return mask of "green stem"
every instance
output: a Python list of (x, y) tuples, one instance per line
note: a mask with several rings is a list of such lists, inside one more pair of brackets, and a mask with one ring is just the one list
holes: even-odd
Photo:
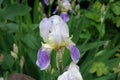
[(63, 70), (63, 64), (62, 66), (63, 59), (62, 61), (62, 56), (64, 52), (64, 48), (60, 48), (62, 49), (59, 49), (56, 55), (56, 64), (59, 71), (61, 71), (62, 68)]
[(51, 11), (52, 5), (50, 5), (49, 8), (48, 16), (50, 17), (51, 15)]

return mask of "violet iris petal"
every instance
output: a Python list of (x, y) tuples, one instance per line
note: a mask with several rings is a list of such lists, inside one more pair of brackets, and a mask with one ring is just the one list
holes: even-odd
[(80, 53), (77, 47), (73, 45), (73, 46), (70, 47), (71, 56), (72, 60), (76, 63), (78, 63), (80, 57)]
[(70, 21), (69, 20), (69, 15), (68, 17), (67, 13), (61, 13), (61, 15), (60, 15), (62, 19), (66, 22)]
[(43, 70), (47, 68), (50, 64), (50, 56), (48, 52), (46, 51), (41, 50), (43, 49), (39, 49), (37, 56), (37, 60), (36, 63), (38, 67), (40, 67), (41, 70)]
[(44, 2), (48, 7), (49, 3), (49, 0), (44, 0)]

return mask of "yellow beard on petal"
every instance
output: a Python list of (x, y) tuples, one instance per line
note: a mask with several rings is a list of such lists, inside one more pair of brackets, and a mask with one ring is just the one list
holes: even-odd
[(43, 44), (45, 43), (42, 43), (43, 51), (45, 49), (46, 50), (51, 49), (58, 50), (66, 46), (66, 44), (67, 43), (63, 42), (59, 45), (55, 43), (51, 42), (53, 43), (48, 42), (47, 43)]
[(71, 46), (69, 45), (75, 45), (71, 40), (72, 37), (69, 37), (69, 38), (64, 41), (63, 41), (59, 44), (56, 43), (50, 40), (49, 39), (46, 43), (45, 41), (45, 45), (43, 42), (42, 45), (44, 48), (45, 49), (52, 49), (57, 50), (61, 49), (65, 47), (67, 47), (67, 48)]
[(66, 44), (67, 43), (63, 42), (59, 45), (54, 43), (49, 44), (51, 45), (53, 49), (58, 50), (66, 46)]

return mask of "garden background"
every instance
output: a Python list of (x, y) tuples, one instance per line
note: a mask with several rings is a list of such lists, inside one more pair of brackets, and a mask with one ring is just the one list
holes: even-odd
[[(70, 18), (69, 22), (67, 23), (69, 27), (70, 36), (73, 36), (72, 41), (77, 44), (75, 45), (79, 48), (81, 55), (80, 61), (78, 63), (79, 68), (80, 66), (80, 71), (82, 75), (84, 80), (120, 80), (120, 0), (70, 0), (72, 7), (75, 12), (75, 14), (71, 14), (69, 11), (68, 14)], [(0, 0), (0, 77), (2, 77), (6, 80), (11, 74), (16, 73), (26, 74), (26, 75), (30, 76), (36, 80), (56, 80), (58, 76), (62, 73), (63, 73), (63, 70), (57, 70), (56, 65), (55, 59), (56, 55), (55, 51), (52, 52), (51, 57), (51, 65), (52, 69), (50, 70), (41, 71), (36, 65), (37, 54), (38, 50), (41, 46), (41, 42), (44, 40), (40, 37), (39, 32), (39, 24), (42, 19), (46, 16), (49, 17), (54, 14), (52, 14), (52, 13), (57, 5), (57, 0), (50, 0), (50, 5), (46, 6), (43, 0)], [(66, 48), (63, 57), (63, 67), (65, 68), (71, 61), (70, 55), (68, 50)], [(58, 15), (60, 15), (60, 12), (57, 12)]]

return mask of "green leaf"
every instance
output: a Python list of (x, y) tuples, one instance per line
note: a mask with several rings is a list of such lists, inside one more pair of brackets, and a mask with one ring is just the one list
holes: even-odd
[(33, 17), (34, 15), (33, 19), (34, 23), (39, 23), (39, 14), (38, 10), (39, 4), (39, 0), (35, 0), (34, 3), (34, 10)]
[(3, 0), (0, 0), (0, 6), (2, 4)]
[(87, 17), (87, 18), (92, 20), (96, 22), (100, 22), (100, 20), (101, 14), (96, 12), (97, 11), (86, 11), (85, 13), (85, 17)]
[(32, 49), (36, 49), (35, 50), (38, 48), (39, 44), (37, 44), (38, 41), (36, 37), (32, 34), (28, 34), (26, 35), (22, 38), (22, 42), (28, 47)]
[[(86, 28), (88, 28), (89, 27), (89, 24), (88, 23), (89, 23), (89, 20), (86, 19), (85, 17), (81, 16), (81, 19), (80, 20), (79, 19), (76, 19), (74, 18), (73, 17), (71, 18), (72, 20), (71, 20), (71, 23), (68, 25), (71, 26), (70, 28), (70, 31), (72, 31), (73, 39), (72, 38), (73, 42), (77, 43), (79, 40), (80, 37), (84, 38), (86, 37), (89, 36), (89, 35), (86, 35), (87, 34), (90, 32)], [(84, 35), (81, 35), (82, 31), (85, 32), (85, 34), (86, 36), (84, 37)], [(73, 28), (75, 28), (73, 29)], [(74, 23), (73, 23), (74, 22)], [(75, 25), (74, 24), (75, 24)], [(72, 26), (71, 25), (72, 25)], [(85, 31), (84, 31), (85, 30)], [(91, 34), (90, 35), (91, 35)]]
[(13, 33), (18, 31), (18, 25), (14, 23), (8, 23), (6, 24), (0, 24), (0, 28), (5, 31), (9, 33)]
[[(27, 50), (27, 55), (25, 57), (25, 63), (24, 68), (26, 73), (32, 77), (37, 78), (35, 79), (40, 80), (39, 77), (40, 76), (39, 73), (40, 70), (35, 63), (37, 62), (35, 62), (36, 58), (36, 55), (34, 51), (32, 50)], [(33, 73), (34, 73), (34, 74), (33, 75)]]
[(0, 21), (3, 21), (5, 17), (5, 13), (3, 9), (0, 9)]
[(93, 74), (94, 73), (98, 74), (96, 75), (99, 76), (100, 76), (108, 74), (109, 70), (108, 71), (108, 66), (107, 66), (102, 62), (94, 62), (91, 67), (89, 71), (89, 72)]
[(38, 29), (39, 24), (30, 24), (31, 31), (32, 30)]
[(51, 54), (51, 63), (50, 63), (52, 68), (57, 69), (56, 62), (56, 56), (57, 52), (56, 51), (52, 51)]
[(100, 52), (96, 53), (95, 58), (96, 60), (101, 61), (105, 61), (111, 57), (119, 47), (119, 45), (117, 46), (113, 48), (113, 47), (105, 49)]
[(66, 50), (65, 51), (63, 55), (63, 65), (64, 67), (68, 65), (69, 63), (70, 61), (71, 63), (70, 51)]
[(120, 27), (120, 17), (115, 17), (113, 20), (114, 23), (116, 23), (116, 26), (119, 27)]
[(117, 1), (111, 5), (111, 10), (112, 10), (114, 14), (119, 15), (120, 15), (120, 1)]
[(7, 56), (6, 54), (3, 62), (1, 65), (1, 68), (4, 69), (9, 69), (13, 66), (14, 62), (14, 61), (13, 57), (9, 54)]
[[(80, 47), (80, 51), (82, 54), (81, 55), (82, 59), (84, 55), (85, 56), (86, 54), (86, 57), (84, 61), (81, 66), (81, 72), (85, 73), (84, 74), (82, 74), (87, 77), (86, 75), (89, 75), (88, 71), (87, 73), (89, 67), (92, 63), (94, 58), (93, 58), (96, 52), (96, 48), (98, 48), (104, 44), (106, 42), (104, 41), (95, 41), (97, 42), (88, 43), (81, 46)], [(86, 53), (88, 50), (89, 53), (88, 54)]]
[(96, 27), (101, 37), (103, 37), (105, 33), (105, 24), (99, 24), (101, 25), (97, 25)]
[(100, 42), (95, 41), (97, 42), (88, 43), (80, 47), (81, 52), (85, 51), (98, 47), (102, 46), (106, 41), (98, 41)]
[(111, 74), (101, 77), (94, 79), (95, 80), (114, 80), (115, 78), (115, 74)]
[(113, 68), (117, 67), (120, 61), (120, 59), (118, 58), (114, 58), (116, 59), (112, 59), (108, 61), (106, 61), (106, 65), (109, 66), (109, 69), (113, 70)]
[(80, 37), (82, 39), (87, 39), (91, 36), (90, 32), (86, 29), (85, 29), (81, 32)]
[(93, 64), (92, 66), (89, 70), (90, 73), (95, 73), (97, 69), (96, 68)]
[(12, 4), (14, 5), (9, 5), (5, 7), (5, 8), (0, 11), (0, 13), (1, 11), (0, 16), (2, 16), (2, 18), (11, 20), (15, 20), (13, 19), (17, 16), (23, 16), (31, 10), (31, 8), (26, 5), (20, 4)]
[(96, 2), (92, 5), (91, 9), (95, 9), (97, 13), (98, 12), (101, 10), (102, 5), (100, 1), (94, 1)]
[(98, 70), (96, 72), (97, 76), (102, 76), (103, 75), (103, 71), (102, 68), (98, 68)]

